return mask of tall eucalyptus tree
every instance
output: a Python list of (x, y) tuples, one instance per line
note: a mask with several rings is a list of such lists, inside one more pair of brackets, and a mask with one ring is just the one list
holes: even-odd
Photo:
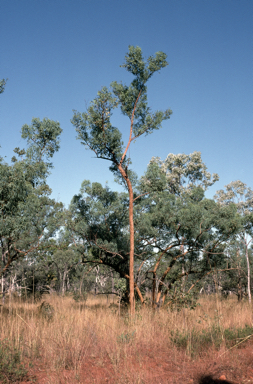
[[(129, 201), (129, 229), (130, 235), (129, 258), (130, 307), (130, 312), (133, 316), (135, 311), (134, 294), (134, 222), (133, 218), (134, 202), (134, 194), (131, 176), (133, 175), (129, 169), (130, 159), (126, 156), (131, 143), (144, 134), (152, 133), (154, 129), (159, 129), (163, 120), (169, 119), (172, 112), (171, 110), (151, 112), (147, 102), (147, 83), (154, 73), (167, 66), (166, 54), (162, 52), (157, 52), (155, 56), (151, 56), (145, 61), (140, 47), (129, 46), (129, 51), (125, 57), (125, 61), (122, 66), (135, 77), (129, 86), (119, 83), (115, 81), (111, 83), (111, 90), (105, 87), (100, 90), (97, 96), (91, 103), (87, 111), (83, 113), (74, 112), (72, 122), (78, 133), (78, 137), (82, 143), (92, 150), (98, 158), (109, 160), (111, 163), (110, 170), (122, 179), (128, 191)], [(122, 113), (130, 119), (129, 132), (129, 139), (125, 146), (123, 145), (121, 132), (111, 124), (111, 118), (113, 111), (116, 107), (120, 107)]]

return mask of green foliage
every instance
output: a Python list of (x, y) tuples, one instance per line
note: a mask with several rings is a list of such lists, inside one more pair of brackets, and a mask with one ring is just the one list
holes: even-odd
[(23, 381), (27, 378), (27, 371), (21, 361), (20, 352), (18, 349), (12, 347), (9, 341), (3, 339), (0, 343), (0, 377), (1, 383), (15, 383)]
[(4, 92), (4, 90), (6, 83), (7, 80), (6, 79), (2, 79), (1, 81), (0, 79), (0, 94)]
[(82, 292), (80, 295), (80, 292), (75, 291), (73, 294), (73, 298), (75, 301), (76, 302), (86, 302), (87, 300), (87, 296), (88, 298), (87, 292)]
[(161, 252), (165, 252), (164, 257), (169, 257), (175, 261), (183, 258), (180, 246), (184, 246), (184, 261), (189, 260), (192, 267), (194, 259), (197, 261), (203, 260), (203, 251), (209, 258), (209, 263), (213, 260), (215, 264), (224, 250), (224, 242), (228, 237), (238, 230), (240, 223), (235, 206), (224, 207), (220, 208), (213, 200), (207, 199), (198, 199), (192, 198), (192, 195), (176, 196), (165, 190), (151, 195), (144, 198), (139, 203), (139, 209), (140, 215), (137, 219), (138, 232), (139, 238), (153, 239), (152, 248), (158, 248)]
[(205, 352), (208, 348), (213, 347), (218, 350), (222, 344), (225, 344), (226, 348), (230, 348), (234, 347), (238, 345), (238, 348), (243, 343), (250, 339), (253, 335), (253, 328), (247, 325), (242, 328), (233, 328), (223, 329), (218, 325), (213, 324), (212, 326), (206, 329), (199, 331), (195, 329), (188, 331), (179, 332), (181, 331), (171, 332), (171, 339), (172, 343), (178, 347), (187, 350), (191, 357), (195, 357), (200, 354)]
[(246, 340), (250, 340), (250, 339), (253, 335), (253, 327), (248, 325), (244, 326), (246, 327), (237, 328), (233, 328), (225, 329), (224, 332), (224, 336), (226, 343), (227, 348), (230, 348), (238, 344), (242, 342), (243, 344)]
[(129, 344), (134, 341), (135, 335), (136, 335), (136, 331), (135, 330), (132, 332), (125, 332), (120, 335), (119, 335), (117, 339), (118, 343), (127, 344)]
[[(192, 287), (203, 279), (207, 273), (218, 268), (224, 268), (226, 241), (240, 231), (241, 223), (240, 217), (234, 204), (222, 207), (213, 200), (204, 198), (205, 190), (217, 180), (218, 175), (211, 176), (201, 158), (200, 153), (196, 152), (190, 155), (169, 155), (164, 163), (157, 159), (152, 159), (145, 175), (141, 178), (139, 186), (143, 195), (136, 202), (135, 220), (136, 234), (136, 242), (142, 245), (142, 254), (145, 255), (147, 261), (143, 264), (142, 279), (156, 279), (158, 293), (156, 305), (166, 298), (172, 304), (178, 302), (180, 306), (188, 302), (188, 290), (192, 291)], [(178, 287), (175, 292), (175, 282)], [(189, 303), (191, 306), (191, 300), (189, 296)]]
[[(59, 122), (57, 122), (44, 118), (42, 121), (38, 118), (32, 118), (32, 123), (29, 127), (27, 124), (22, 127), (22, 138), (27, 140), (28, 146), (27, 155), (27, 159), (33, 162), (42, 162), (43, 157), (47, 160), (53, 157), (54, 153), (58, 151), (60, 147), (59, 144), (59, 137), (62, 132)], [(52, 167), (52, 163), (46, 163), (47, 167)]]
[(53, 320), (54, 314), (55, 314), (55, 310), (53, 306), (47, 302), (45, 301), (44, 301), (39, 305), (38, 310), (38, 312), (39, 316), (45, 320), (49, 321)]
[(166, 302), (170, 302), (169, 310), (172, 311), (176, 311), (178, 312), (185, 308), (194, 309), (195, 309), (197, 305), (198, 295), (196, 291), (197, 290), (191, 290), (190, 292), (186, 292), (184, 284), (182, 284), (182, 281), (175, 281), (171, 286), (166, 298)]
[(204, 196), (204, 192), (217, 181), (219, 180), (219, 176), (216, 174), (211, 175), (207, 170), (206, 166), (201, 159), (201, 152), (196, 151), (189, 155), (183, 154), (177, 154), (177, 155), (170, 153), (163, 162), (159, 157), (153, 157), (150, 162), (146, 174), (141, 179), (141, 187), (144, 191), (147, 189), (157, 191), (157, 180), (161, 181), (164, 190), (166, 188), (172, 195), (182, 196), (183, 194), (187, 194), (200, 201)]
[(72, 122), (76, 129), (78, 136), (82, 143), (95, 152), (97, 157), (109, 160), (112, 162), (110, 169), (118, 175), (119, 166), (124, 166), (125, 173), (131, 160), (126, 158), (126, 154), (123, 149), (122, 135), (118, 128), (112, 126), (111, 121), (112, 113), (115, 108), (120, 107), (123, 114), (130, 118), (131, 123), (130, 136), (128, 145), (139, 136), (145, 133), (150, 133), (155, 129), (159, 129), (163, 120), (169, 119), (172, 112), (169, 109), (164, 112), (158, 111), (152, 114), (147, 104), (147, 93), (146, 82), (154, 73), (167, 65), (165, 53), (159, 52), (154, 56), (150, 56), (146, 62), (144, 61), (140, 47), (129, 46), (129, 51), (125, 58), (125, 63), (121, 66), (134, 75), (134, 79), (129, 86), (124, 85), (115, 81), (111, 83), (112, 92), (108, 88), (104, 87), (99, 91), (97, 96), (91, 103), (86, 113), (81, 113), (74, 111)]
[(253, 192), (251, 188), (241, 181), (237, 180), (225, 186), (225, 190), (220, 190), (216, 192), (215, 198), (221, 206), (227, 206), (232, 204), (236, 205), (237, 210), (241, 217), (242, 227), (242, 233), (243, 231), (253, 237)]
[(37, 178), (36, 167), (32, 171), (32, 166), (28, 165), (22, 162), (16, 162), (11, 166), (6, 164), (0, 163), (0, 236), (4, 258), (2, 268), (10, 264), (20, 257), (24, 257), (38, 245), (39, 240), (42, 236), (49, 237), (57, 228), (56, 223), (60, 213), (62, 205), (47, 197), (49, 189), (46, 184), (36, 187), (33, 181)]
[(55, 270), (55, 274), (57, 277), (59, 287), (58, 288), (59, 290), (63, 295), (66, 291), (66, 284), (67, 278), (72, 274), (70, 273), (74, 273), (76, 267), (80, 262), (80, 255), (72, 249), (60, 249), (53, 253), (53, 254), (49, 259), (48, 257), (48, 262), (50, 262), (51, 266), (51, 270)]
[[(166, 56), (163, 52), (159, 52), (145, 60), (139, 47), (130, 46), (122, 66), (135, 77), (129, 86), (113, 81), (110, 90), (104, 86), (84, 113), (74, 112), (72, 122), (82, 143), (94, 152), (98, 158), (102, 158), (111, 161), (110, 170), (128, 187), (128, 195), (115, 193), (97, 183), (84, 182), (79, 195), (74, 196), (71, 204), (68, 225), (79, 241), (78, 248), (83, 257), (83, 262), (110, 266), (124, 278), (129, 274), (128, 269), (129, 259), (135, 259), (135, 268), (140, 267), (138, 281), (150, 288), (154, 273), (157, 280), (159, 293), (167, 294), (173, 284), (185, 277), (187, 290), (214, 268), (220, 267), (224, 258), (225, 241), (237, 232), (240, 225), (240, 221), (234, 205), (222, 207), (213, 200), (205, 199), (204, 192), (218, 180), (218, 175), (209, 173), (201, 158), (201, 152), (195, 152), (189, 155), (181, 154), (177, 155), (169, 154), (164, 162), (155, 157), (151, 160), (146, 173), (138, 184), (132, 172), (128, 169), (131, 162), (127, 157), (128, 149), (132, 142), (143, 134), (148, 134), (161, 127), (162, 121), (170, 118), (171, 110), (152, 112), (147, 103), (147, 82), (154, 73), (167, 66)], [(129, 140), (124, 147), (120, 130), (112, 125), (111, 120), (114, 109), (119, 107), (123, 115), (130, 119)], [(126, 214), (128, 206), (131, 213), (129, 219)], [(192, 301), (182, 295), (183, 302)], [(133, 291), (133, 270), (131, 270), (132, 282)], [(134, 180), (134, 192), (132, 185)]]
[[(110, 241), (109, 248), (107, 239), (102, 238), (102, 242), (96, 240), (96, 234), (92, 234), (92, 242), (93, 250), (96, 246), (97, 253), (107, 255), (106, 262), (101, 260), (104, 264), (112, 266), (122, 277), (126, 276), (125, 270), (126, 264), (123, 269), (115, 266), (114, 261), (108, 261), (108, 253), (112, 257), (122, 258), (125, 263), (129, 264), (129, 284), (130, 294), (131, 314), (134, 313), (134, 250), (135, 243), (134, 232), (133, 207), (134, 203), (132, 182), (136, 181), (133, 172), (128, 169), (131, 162), (130, 158), (127, 158), (127, 151), (133, 141), (145, 133), (150, 133), (154, 130), (160, 128), (163, 120), (169, 119), (172, 111), (168, 109), (165, 111), (157, 111), (152, 113), (147, 103), (147, 89), (146, 84), (148, 80), (154, 73), (167, 65), (166, 56), (163, 52), (159, 52), (154, 56), (150, 56), (147, 61), (144, 61), (140, 47), (129, 46), (129, 51), (125, 57), (125, 62), (122, 66), (135, 77), (129, 86), (124, 85), (115, 81), (111, 83), (111, 92), (104, 86), (90, 105), (87, 112), (82, 114), (75, 112), (72, 121), (78, 134), (78, 139), (95, 153), (97, 157), (105, 159), (111, 162), (110, 170), (115, 174), (117, 180), (122, 180), (128, 191), (129, 197), (129, 244), (124, 244), (123, 248), (119, 248), (115, 241)], [(124, 149), (123, 147), (122, 136), (118, 128), (112, 126), (111, 122), (112, 110), (119, 106), (122, 113), (130, 119), (129, 139)], [(125, 257), (127, 247), (129, 249), (128, 258)], [(119, 232), (116, 237), (119, 239)]]
[(76, 248), (81, 253), (83, 262), (92, 262), (97, 261), (98, 265), (102, 263), (112, 267), (118, 272), (122, 271), (122, 278), (126, 272), (127, 274), (128, 249), (129, 235), (126, 229), (128, 221), (128, 213), (127, 211), (128, 201), (126, 193), (111, 192), (107, 185), (104, 189), (99, 183), (91, 183), (88, 181), (84, 181), (79, 195), (73, 197), (70, 207), (70, 213), (68, 221), (68, 230), (73, 232), (77, 238), (85, 240), (84, 245), (79, 241)]
[[(249, 301), (251, 303), (251, 289), (250, 276), (251, 272), (250, 263), (250, 252), (249, 247), (253, 239), (253, 192), (251, 188), (247, 187), (247, 185), (238, 180), (236, 180), (225, 186), (225, 190), (220, 190), (216, 193), (215, 198), (221, 207), (234, 205), (236, 207), (240, 220), (241, 227), (236, 236), (230, 240), (230, 242), (227, 248), (228, 262), (235, 265), (239, 270), (233, 274), (235, 278), (230, 280), (233, 284), (231, 285), (237, 285), (237, 291), (238, 299), (241, 300), (242, 296), (242, 283), (244, 271), (241, 253), (245, 255), (247, 266), (247, 290)], [(226, 282), (228, 284), (228, 278)]]
[(60, 217), (62, 204), (56, 202), (48, 197), (51, 192), (46, 182), (46, 178), (49, 173), (49, 168), (52, 164), (44, 162), (59, 148), (59, 142), (58, 138), (62, 130), (58, 123), (45, 119), (41, 123), (39, 119), (33, 119), (31, 127), (25, 125), (22, 129), (22, 137), (27, 139), (28, 143), (28, 148), (26, 152), (17, 148), (13, 151), (22, 158), (18, 162), (17, 158), (13, 158), (13, 164), (9, 165), (0, 160), (0, 234), (2, 257), (1, 273), (7, 270), (11, 263), (21, 257), (25, 257), (30, 252), (37, 248), (40, 240), (44, 240), (52, 235), (55, 231), (60, 223)]
[(119, 279), (115, 281), (114, 286), (115, 289), (118, 293), (121, 298), (126, 296), (128, 291), (127, 289), (127, 285), (125, 280), (121, 279)]
[(115, 99), (106, 87), (103, 87), (101, 91), (99, 91), (96, 99), (94, 99), (89, 108), (87, 113), (82, 114), (75, 112), (72, 122), (75, 126), (78, 133), (78, 137), (82, 143), (86, 145), (96, 153), (97, 157), (106, 158), (113, 160), (119, 161), (122, 155), (122, 147), (121, 134), (118, 129), (112, 126), (110, 122), (110, 118), (112, 114), (112, 110), (117, 107), (116, 97)]
[(146, 82), (153, 74), (155, 72), (161, 69), (162, 67), (166, 67), (168, 64), (166, 60), (167, 56), (164, 52), (157, 52), (155, 57), (151, 56), (148, 58), (147, 62), (145, 62), (142, 55), (142, 51), (140, 47), (129, 46), (129, 51), (125, 57), (125, 62), (122, 66), (129, 72), (133, 74), (140, 82)]
[[(192, 181), (190, 192), (185, 193), (183, 188), (180, 194), (173, 194), (171, 190), (167, 188), (167, 177), (155, 161), (148, 167), (148, 178), (152, 183), (153, 192), (143, 196), (136, 200), (134, 212), (135, 230), (135, 265), (137, 271), (138, 265), (143, 264), (138, 280), (143, 281), (139, 288), (144, 293), (146, 288), (151, 288), (150, 274), (163, 252), (157, 271), (157, 279), (162, 278), (164, 272), (170, 269), (165, 278), (159, 287), (163, 293), (167, 290), (166, 302), (171, 301), (174, 309), (178, 309), (186, 305), (194, 307), (196, 303), (193, 291), (187, 292), (189, 288), (214, 268), (223, 268), (226, 257), (224, 253), (225, 243), (230, 236), (237, 232), (240, 227), (240, 219), (235, 205), (221, 206), (210, 199), (205, 199), (203, 195), (206, 185), (199, 174), (194, 180), (194, 166), (192, 175), (188, 169), (184, 171)], [(99, 184), (86, 181), (82, 183), (81, 193), (73, 198), (70, 209), (71, 213), (68, 224), (70, 229), (80, 240), (77, 246), (83, 257), (83, 262), (101, 263), (109, 266), (119, 273), (122, 278), (128, 273), (128, 246), (129, 242), (128, 219), (128, 195), (110, 191), (108, 187), (104, 188)], [(182, 277), (186, 279), (182, 289)]]

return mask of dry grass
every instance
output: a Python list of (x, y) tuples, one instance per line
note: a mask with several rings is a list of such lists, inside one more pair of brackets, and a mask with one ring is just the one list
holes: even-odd
[[(220, 354), (226, 352), (226, 346), (221, 343), (218, 347), (215, 343), (215, 332), (219, 331), (223, 338), (226, 329), (243, 328), (247, 325), (252, 328), (252, 310), (247, 302), (237, 303), (236, 299), (218, 300), (217, 296), (201, 298), (196, 310), (184, 309), (179, 312), (172, 312), (164, 310), (155, 313), (149, 308), (142, 308), (137, 311), (136, 318), (130, 322), (127, 311), (122, 311), (119, 317), (117, 305), (112, 305), (112, 299), (108, 300), (103, 297), (89, 297), (85, 303), (77, 303), (70, 297), (47, 296), (43, 299), (54, 307), (54, 314), (51, 319), (38, 313), (38, 304), (26, 302), (13, 301), (0, 308), (0, 340), (8, 340), (14, 348), (20, 351), (22, 360), (29, 362), (31, 369), (40, 374), (39, 382), (52, 383), (132, 383), (176, 383), (176, 369), (181, 375), (184, 369), (189, 371), (191, 352), (195, 350), (193, 336), (210, 334), (214, 345), (207, 344), (210, 351), (216, 350)], [(194, 371), (189, 372), (189, 377), (194, 377)], [(170, 372), (175, 372), (169, 382)], [(202, 356), (208, 352), (201, 349)], [(176, 335), (176, 343), (171, 335)]]

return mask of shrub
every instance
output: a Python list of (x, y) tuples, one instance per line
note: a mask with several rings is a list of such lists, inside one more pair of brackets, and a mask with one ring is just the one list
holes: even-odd
[(212, 327), (199, 331), (195, 329), (191, 331), (181, 332), (177, 330), (176, 332), (172, 331), (170, 337), (173, 344), (177, 347), (182, 349), (186, 349), (191, 357), (193, 357), (203, 352), (209, 348), (213, 347), (218, 350), (224, 342), (226, 347), (230, 348), (238, 345), (238, 347), (253, 336), (253, 328), (247, 325), (242, 328), (230, 328), (223, 330), (217, 325), (213, 325)]
[(49, 321), (53, 319), (55, 310), (53, 306), (45, 301), (44, 301), (39, 305), (38, 310), (38, 312), (41, 317)]
[(0, 342), (0, 379), (1, 383), (16, 383), (21, 381), (27, 378), (27, 371), (21, 361), (20, 353), (17, 349), (12, 347), (8, 341), (4, 340)]

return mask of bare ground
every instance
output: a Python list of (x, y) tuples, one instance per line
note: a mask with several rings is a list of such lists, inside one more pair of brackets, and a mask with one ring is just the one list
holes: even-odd
[(87, 356), (78, 371), (71, 369), (49, 371), (46, 366), (41, 365), (40, 361), (35, 362), (34, 366), (29, 372), (31, 379), (21, 383), (24, 384), (35, 382), (47, 384), (74, 384), (78, 383), (93, 384), (111, 383), (116, 384), (193, 384), (240, 384), (253, 383), (253, 345), (249, 344), (245, 347), (240, 349), (236, 349), (226, 352), (222, 355), (223, 351), (210, 351), (195, 360), (191, 360), (183, 351), (173, 350), (156, 350), (155, 352), (151, 350), (138, 349), (134, 351), (129, 347), (130, 356), (118, 365), (116, 361), (112, 361), (106, 350), (101, 356), (101, 350), (98, 358), (95, 355)]

